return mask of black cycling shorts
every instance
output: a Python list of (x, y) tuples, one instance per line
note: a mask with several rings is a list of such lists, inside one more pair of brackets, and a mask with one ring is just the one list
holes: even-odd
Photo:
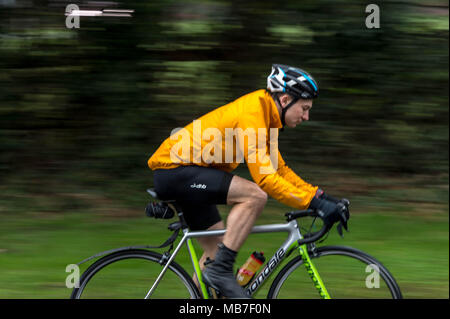
[(160, 199), (165, 200), (177, 200), (184, 214), (187, 224), (191, 230), (204, 230), (215, 224), (221, 220), (216, 204), (226, 204), (228, 191), (234, 175), (217, 169), (197, 166), (191, 166), (183, 166), (173, 169), (160, 169), (154, 171), (154, 181), (155, 191)]

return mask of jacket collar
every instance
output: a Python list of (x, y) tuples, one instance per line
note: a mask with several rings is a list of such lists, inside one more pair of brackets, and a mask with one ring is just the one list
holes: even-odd
[(269, 112), (270, 116), (270, 127), (281, 128), (283, 127), (281, 120), (281, 118), (276, 104), (270, 93), (266, 90), (265, 89), (264, 97), (270, 108)]

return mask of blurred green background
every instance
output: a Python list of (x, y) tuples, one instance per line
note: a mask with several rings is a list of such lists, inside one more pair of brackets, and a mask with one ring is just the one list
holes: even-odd
[[(163, 222), (146, 219), (143, 215), (148, 198), (145, 189), (152, 186), (152, 174), (147, 165), (147, 160), (173, 128), (184, 126), (197, 117), (256, 89), (264, 88), (272, 63), (290, 64), (306, 69), (318, 80), (321, 92), (310, 115), (310, 121), (280, 134), (280, 148), (286, 162), (304, 179), (333, 195), (349, 198), (352, 203), (350, 231), (343, 240), (332, 234), (324, 244), (350, 245), (368, 252), (385, 263), (395, 276), (406, 298), (449, 298), (448, 165), (448, 42), (449, 28), (448, 1), (430, 0), (380, 1), (380, 29), (367, 29), (365, 23), (367, 1), (256, 1), (127, 1), (117, 2), (0, 0), (0, 298), (67, 298), (71, 291), (65, 287), (66, 266), (102, 250), (135, 244), (160, 244), (169, 234)], [(68, 3), (76, 3), (82, 9), (115, 8), (136, 10), (132, 18), (82, 17), (79, 29), (66, 29), (64, 11)], [(290, 209), (272, 200), (258, 223), (282, 222), (283, 213)], [(248, 251), (267, 248), (261, 242), (250, 239), (239, 256), (244, 262)], [(250, 178), (244, 164), (235, 173)], [(224, 207), (220, 209), (225, 219), (228, 209)]]

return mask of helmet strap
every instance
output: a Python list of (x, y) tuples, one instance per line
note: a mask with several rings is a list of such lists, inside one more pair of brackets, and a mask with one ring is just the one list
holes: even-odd
[(278, 102), (279, 104), (282, 109), (281, 119), (283, 127), (282, 127), (281, 131), (285, 130), (284, 129), (285, 124), (286, 126), (285, 119), (285, 115), (288, 109), (298, 101), (300, 99), (297, 97), (293, 98), (293, 100), (287, 105), (283, 109), (277, 95)]

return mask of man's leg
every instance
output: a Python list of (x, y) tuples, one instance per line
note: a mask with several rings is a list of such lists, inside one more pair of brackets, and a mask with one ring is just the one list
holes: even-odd
[(233, 267), (238, 251), (248, 236), (257, 218), (265, 206), (267, 199), (267, 194), (263, 191), (254, 183), (234, 175), (231, 181), (227, 197), (227, 203), (233, 205), (227, 220), (227, 228), (223, 242), (220, 246), (214, 258), (214, 262), (203, 271), (203, 276), (206, 283), (215, 288), (221, 291), (223, 295), (229, 298), (248, 298), (242, 287), (240, 287), (235, 278)]
[[(215, 237), (196, 238), (203, 250), (203, 254), (199, 261), (200, 268), (203, 272), (204, 267), (204, 263), (208, 257), (213, 260), (216, 254), (218, 249), (218, 245), (223, 242), (223, 236), (219, 236)], [(209, 230), (221, 230), (225, 228), (223, 221), (221, 221), (206, 229)], [(194, 282), (200, 289), (198, 282), (197, 277), (194, 273), (193, 278)]]
[[(240, 177), (234, 176), (231, 182), (227, 197), (227, 204), (234, 205), (228, 216), (227, 223), (227, 228), (225, 236), (198, 238), (197, 239), (204, 252), (199, 262), (202, 269), (207, 257), (213, 259), (217, 251), (217, 244), (222, 243), (229, 248), (233, 250), (238, 251), (249, 234), (254, 223), (266, 204), (267, 198), (267, 194), (263, 191), (254, 183)], [(219, 230), (225, 228), (224, 223), (221, 221), (208, 228), (208, 230)]]
[[(203, 271), (204, 265), (204, 263), (208, 257), (212, 260), (214, 257), (216, 253), (218, 248), (218, 244), (222, 243), (223, 241), (223, 236), (216, 236), (218, 237), (213, 237), (197, 238), (197, 240), (202, 248), (204, 253), (203, 254), (199, 261), (200, 267)], [(207, 230), (221, 230), (225, 228), (223, 221), (221, 221), (216, 224), (208, 228)]]
[(258, 185), (243, 178), (236, 176), (234, 176), (231, 182), (227, 198), (227, 203), (233, 206), (227, 218), (227, 230), (224, 237), (223, 244), (231, 250), (238, 251), (248, 236), (257, 218), (261, 213), (267, 201), (268, 196)]
[[(214, 251), (218, 251), (213, 257), (214, 261), (203, 273), (209, 273), (210, 283), (218, 287), (225, 296), (233, 298), (246, 298), (243, 290), (237, 283), (234, 277), (233, 266), (237, 252), (246, 239), (254, 223), (264, 207), (267, 200), (267, 194), (254, 183), (234, 175), (215, 169), (196, 166), (187, 166), (168, 170), (155, 170), (154, 175), (155, 190), (161, 199), (175, 199), (180, 202), (186, 202), (188, 206), (192, 207), (192, 215), (189, 208), (184, 206), (186, 220), (189, 226), (202, 227), (206, 228), (216, 224), (221, 220), (215, 204), (226, 204), (233, 205), (227, 220), (227, 230), (220, 248), (212, 247), (216, 246), (218, 239), (207, 241), (204, 247), (207, 252), (202, 259), (201, 268), (207, 256), (212, 256)], [(189, 218), (200, 219), (198, 226), (192, 219), (189, 223)], [(203, 184), (203, 188), (191, 187), (195, 185)], [(212, 207), (201, 207), (203, 204)], [(205, 214), (200, 214), (203, 210)]]

